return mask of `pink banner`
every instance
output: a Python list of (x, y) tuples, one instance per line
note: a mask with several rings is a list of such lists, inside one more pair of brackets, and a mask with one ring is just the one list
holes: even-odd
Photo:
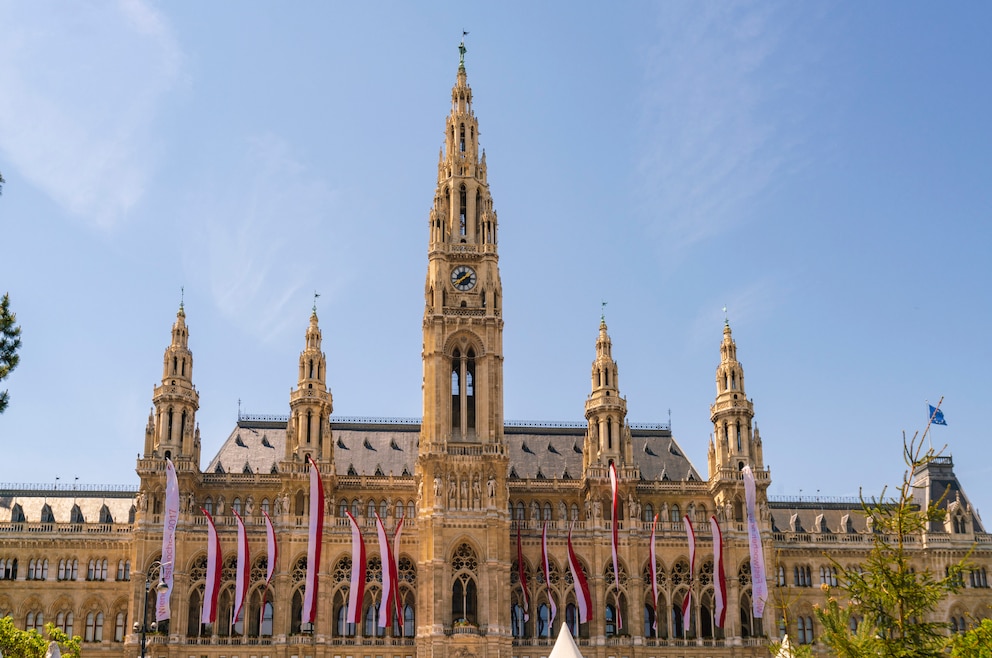
[(723, 546), (722, 533), (716, 516), (711, 516), (710, 521), (713, 538), (714, 562), (714, 577), (715, 627), (724, 628), (726, 613), (726, 580), (723, 556)]
[(237, 560), (234, 611), (232, 619), (232, 625), (237, 623), (241, 616), (242, 610), (247, 593), (250, 580), (250, 561), (246, 531), (243, 520), (237, 510), (233, 510), (237, 523)]
[(324, 497), (322, 481), (318, 467), (312, 458), (308, 457), (310, 464), (310, 494), (309, 517), (307, 563), (304, 598), (302, 612), (302, 622), (312, 624), (316, 621), (317, 610), (317, 596), (323, 528), (324, 512)]
[(397, 585), (395, 581), (395, 565), (392, 554), (392, 548), (383, 523), (379, 515), (375, 513), (377, 531), (380, 550), (380, 557), (382, 568), (382, 583), (383, 589), (378, 612), (380, 628), (385, 628), (389, 626), (393, 617), (396, 596), (394, 589)]
[(524, 616), (524, 622), (529, 621), (529, 598), (528, 585), (526, 575), (526, 571), (523, 559), (520, 529), (520, 523), (518, 520), (517, 527), (517, 551), (518, 573), (518, 579), (521, 587)]
[(557, 607), (554, 598), (550, 582), (550, 574), (547, 544), (547, 521), (543, 523), (542, 536), (542, 564), (544, 579), (547, 589), (548, 597), (551, 610), (549, 625), (552, 629), (554, 620), (557, 614)]
[(653, 599), (654, 621), (651, 628), (657, 632), (658, 624), (658, 612), (657, 607), (658, 599), (657, 574), (656, 539), (656, 527), (659, 514), (655, 514), (652, 525), (649, 548), (650, 572)]
[(682, 605), (683, 627), (683, 635), (687, 634), (691, 626), (692, 607), (691, 603), (692, 585), (694, 574), (695, 548), (695, 533), (689, 515), (684, 515), (683, 520), (687, 533), (689, 552), (690, 569), (689, 572), (689, 588), (687, 592)]
[(267, 574), (265, 584), (263, 591), (262, 604), (260, 611), (260, 625), (264, 619), (268, 587), (271, 582), (276, 566), (278, 558), (278, 551), (276, 537), (273, 525), (267, 512), (263, 510), (266, 525), (267, 541)]
[(217, 610), (217, 603), (221, 582), (222, 555), (219, 538), (211, 515), (201, 508), (208, 522), (207, 571), (201, 618), (201, 624), (212, 624), (216, 622)]
[(160, 622), (171, 618), (170, 602), (173, 585), (173, 576), (175, 557), (175, 531), (178, 523), (180, 498), (177, 478), (175, 468), (171, 460), (166, 459), (166, 481), (162, 547), (162, 556), (160, 562), (160, 580), (166, 584), (167, 588), (157, 593), (156, 614), (156, 621)]
[(743, 472), (745, 490), (752, 586), (752, 610), (754, 618), (761, 618), (767, 598), (767, 585), (764, 558), (760, 534), (755, 513), (756, 493), (756, 488), (754, 476), (749, 465), (744, 465)]
[(349, 593), (348, 609), (346, 615), (346, 624), (357, 624), (361, 616), (361, 607), (364, 596), (364, 590), (366, 579), (366, 548), (360, 527), (350, 512), (346, 510), (352, 529), (352, 564)]
[(399, 583), (398, 567), (400, 540), (404, 520), (401, 516), (394, 531), (392, 546), (392, 555), (391, 572), (395, 602), (395, 607), (399, 623), (402, 625), (402, 598)]
[(581, 565), (574, 551), (571, 540), (571, 533), (574, 526), (574, 520), (570, 526), (567, 540), (568, 562), (569, 568), (572, 575), (579, 612), (579, 623), (587, 623), (591, 617), (592, 611), (592, 601), (587, 581)]

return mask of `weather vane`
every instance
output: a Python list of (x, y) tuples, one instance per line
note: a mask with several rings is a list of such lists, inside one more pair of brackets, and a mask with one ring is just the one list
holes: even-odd
[(724, 305), (722, 309), (725, 315), (725, 325), (729, 326), (729, 321), (728, 310), (726, 305)]
[(605, 309), (607, 305), (608, 302), (604, 300), (605, 301), (601, 301), (601, 322), (605, 322)]
[(320, 295), (318, 292), (314, 291), (314, 298), (312, 311), (315, 315), (316, 313), (316, 302)]
[(464, 60), (466, 51), (465, 42), (465, 37), (470, 33), (463, 29), (462, 39), (459, 46), (460, 60), (460, 67), (464, 69)]
[(184, 286), (181, 286), (181, 296), (180, 309), (181, 311), (184, 307)]

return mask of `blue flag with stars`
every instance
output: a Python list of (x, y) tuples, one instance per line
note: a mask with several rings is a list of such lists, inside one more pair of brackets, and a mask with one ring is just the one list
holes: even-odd
[(941, 425), (946, 426), (947, 424), (943, 412), (939, 409), (931, 405), (928, 405), (930, 414), (931, 424), (936, 425)]

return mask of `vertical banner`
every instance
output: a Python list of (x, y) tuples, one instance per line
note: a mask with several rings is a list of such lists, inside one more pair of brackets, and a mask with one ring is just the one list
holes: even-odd
[(659, 514), (655, 514), (652, 524), (649, 549), (650, 569), (651, 584), (653, 597), (654, 621), (651, 628), (656, 631), (655, 635), (657, 636), (658, 620), (658, 607), (657, 565), (656, 550), (656, 527)]
[(402, 598), (400, 588), (400, 583), (398, 571), (399, 550), (401, 533), (404, 521), (403, 517), (400, 517), (394, 531), (392, 546), (392, 561), (390, 566), (395, 602), (395, 608), (399, 625), (402, 627), (403, 619)]
[(761, 618), (767, 598), (767, 585), (764, 558), (760, 534), (755, 513), (756, 493), (756, 488), (754, 476), (749, 465), (744, 465), (743, 474), (745, 489), (751, 572), (752, 588), (752, 610), (754, 618)]
[(609, 467), (609, 474), (612, 496), (612, 562), (614, 571), (616, 604), (617, 626), (618, 631), (622, 628), (623, 624), (620, 609), (620, 601), (619, 603), (620, 590), (618, 560), (618, 528), (619, 524), (618, 513), (618, 480), (615, 463), (611, 461)]
[(166, 459), (166, 480), (162, 548), (162, 556), (160, 562), (160, 578), (168, 587), (157, 594), (156, 615), (156, 621), (160, 622), (171, 618), (170, 602), (173, 585), (173, 576), (175, 557), (175, 531), (178, 523), (180, 498), (177, 478), (175, 468), (171, 460)]
[(395, 568), (392, 553), (392, 549), (383, 523), (377, 512), (375, 514), (378, 539), (379, 543), (382, 577), (382, 590), (380, 603), (378, 611), (379, 620), (378, 625), (381, 629), (389, 626), (393, 617), (395, 601), (395, 588), (397, 584), (394, 577)]
[(557, 609), (550, 583), (550, 573), (547, 546), (547, 521), (543, 523), (542, 536), (542, 565), (545, 583), (548, 590), (548, 595), (551, 611), (549, 624), (549, 628), (553, 628), (553, 623), (557, 613)]
[(259, 629), (264, 620), (267, 591), (273, 577), (277, 562), (278, 556), (278, 551), (275, 532), (270, 518), (267, 512), (263, 510), (266, 525), (267, 541), (267, 572), (260, 612)]
[(312, 624), (316, 621), (317, 610), (317, 592), (323, 530), (324, 502), (324, 495), (322, 482), (319, 469), (311, 457), (307, 457), (310, 463), (310, 493), (307, 566), (304, 599), (302, 610), (302, 622)]
[(683, 635), (688, 633), (691, 625), (692, 609), (691, 601), (694, 578), (695, 548), (695, 534), (690, 518), (687, 513), (682, 519), (686, 529), (688, 542), (690, 567), (689, 574), (689, 586), (682, 605), (683, 627)]
[[(528, 586), (522, 552), (521, 536), (520, 531), (520, 523), (518, 520), (517, 525), (517, 551), (518, 573), (518, 579), (521, 587), (523, 608), (524, 613), (523, 618), (525, 622), (529, 620), (529, 597)], [(546, 579), (546, 583), (550, 596), (550, 586)]]
[(361, 607), (364, 597), (364, 590), (366, 579), (366, 548), (360, 527), (350, 511), (345, 510), (352, 526), (352, 563), (346, 623), (351, 624), (358, 624), (361, 616)]
[(204, 596), (201, 617), (201, 624), (212, 624), (216, 622), (217, 610), (217, 602), (221, 583), (222, 555), (219, 539), (214, 522), (210, 514), (201, 508), (207, 520), (208, 526), (207, 569)]
[(572, 576), (579, 613), (579, 623), (587, 623), (591, 617), (592, 611), (592, 602), (588, 584), (581, 565), (574, 551), (571, 540), (572, 529), (574, 526), (574, 520), (569, 529), (567, 541), (568, 561), (569, 568)]
[[(237, 524), (237, 559), (234, 610), (232, 621), (232, 625), (237, 623), (241, 616), (250, 581), (250, 560), (245, 526), (242, 518), (237, 510), (233, 510)], [(247, 628), (243, 627), (243, 634), (247, 633)]]
[(726, 579), (723, 558), (723, 546), (722, 533), (716, 516), (711, 516), (710, 521), (713, 538), (714, 564), (714, 619), (716, 628), (724, 628), (726, 612)]

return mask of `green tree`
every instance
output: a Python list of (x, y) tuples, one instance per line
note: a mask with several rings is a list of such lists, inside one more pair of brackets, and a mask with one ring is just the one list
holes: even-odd
[[(816, 615), (823, 627), (822, 640), (839, 657), (919, 658), (945, 656), (950, 639), (946, 635), (947, 623), (932, 620), (934, 611), (945, 597), (959, 589), (965, 560), (953, 565), (946, 574), (935, 574), (928, 569), (917, 571), (912, 563), (919, 537), (929, 529), (931, 522), (944, 520), (945, 512), (940, 506), (941, 501), (918, 504), (913, 497), (912, 474), (940, 455), (931, 449), (923, 450), (924, 438), (914, 437), (902, 447), (907, 468), (896, 498), (885, 499), (885, 489), (878, 499), (867, 500), (862, 496), (863, 512), (872, 523), (873, 546), (864, 562), (856, 568), (847, 568), (835, 562), (841, 574), (839, 590), (844, 602), (827, 586), (827, 605), (816, 608)], [(860, 622), (853, 633), (850, 628), (852, 617)]]
[(983, 619), (979, 625), (964, 633), (955, 635), (952, 639), (951, 646), (951, 656), (955, 658), (992, 658), (992, 619)]
[(67, 656), (73, 658), (80, 658), (80, 636), (75, 636), (71, 638), (63, 631), (51, 623), (45, 625), (45, 633), (48, 639), (36, 630), (25, 631), (16, 628), (12, 618), (8, 616), (0, 619), (0, 651), (5, 657), (28, 658), (44, 658), (50, 641), (58, 642), (62, 656)]
[[(19, 356), (17, 352), (21, 344), (20, 338), (21, 328), (16, 325), (16, 315), (9, 310), (9, 294), (5, 294), (0, 301), (0, 381), (6, 378), (19, 363)], [(8, 392), (5, 390), (0, 393), (0, 414), (7, 408), (9, 397)]]

